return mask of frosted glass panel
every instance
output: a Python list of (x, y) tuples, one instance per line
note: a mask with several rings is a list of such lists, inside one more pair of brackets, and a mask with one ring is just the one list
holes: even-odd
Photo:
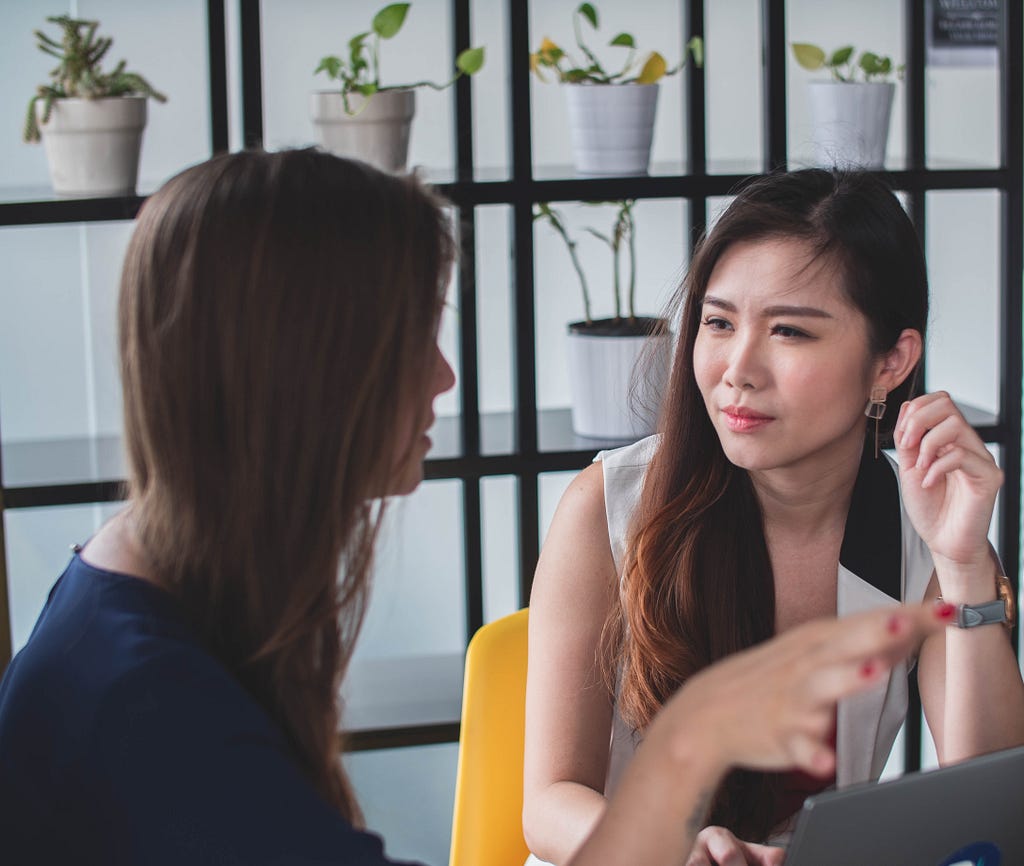
[(120, 508), (120, 504), (66, 506), (47, 508), (8, 510), (3, 514), (7, 551), (8, 589), (13, 649), (16, 653), (27, 641), (52, 586), (66, 567), (71, 556), (70, 545), (85, 543), (101, 524)]
[(763, 133), (761, 42), (760, 0), (717, 0), (705, 5), (705, 32), (706, 64), (705, 69), (707, 158), (709, 172), (738, 173), (759, 171), (762, 163)]
[[(307, 109), (310, 91), (333, 89), (336, 85), (323, 74), (313, 74), (321, 58), (328, 55), (346, 56), (348, 39), (367, 30), (379, 6), (362, 3), (340, 3), (335, 0), (305, 0), (301, 4), (279, 0), (262, 0), (264, 138), (267, 149), (313, 144), (315, 137)], [(381, 84), (387, 86), (413, 83), (428, 80), (441, 83), (452, 78), (455, 53), (452, 46), (449, 4), (446, 0), (418, 0), (412, 6), (401, 30), (395, 37), (382, 43), (380, 51)], [(429, 170), (448, 169), (454, 164), (453, 135), (453, 90), (416, 89), (416, 111), (409, 146), (409, 167), (424, 166)], [(490, 74), (500, 74), (492, 66)]]
[[(927, 73), (926, 150), (927, 164), (933, 168), (986, 167), (998, 165), (1000, 153), (999, 56), (997, 48), (982, 48), (962, 44), (939, 46), (934, 52), (929, 50)], [(941, 3), (949, 14), (961, 16), (960, 22), (970, 25), (976, 35), (983, 31), (975, 29), (986, 24), (986, 16), (972, 14), (970, 3), (960, 10), (960, 4)], [(926, 23), (929, 33), (934, 30), (932, 6), (937, 4), (927, 3), (925, 7)], [(1007, 0), (986, 4), (998, 14), (998, 7), (1006, 8)], [(959, 29), (948, 19), (943, 22), (950, 32)]]
[(999, 93), (997, 68), (952, 69), (929, 67), (927, 74), (927, 96), (928, 100), (926, 149), (927, 165), (932, 168), (993, 167), (999, 165)]
[(472, 44), (485, 46), (485, 67), (473, 79), (472, 87), (473, 133), (473, 152), (477, 178), (483, 180), (508, 178), (511, 170), (509, 117), (511, 112), (508, 67), (509, 69), (507, 7), (507, 0), (471, 0)]
[[(607, 45), (618, 34), (624, 31), (634, 35), (641, 56), (656, 49), (673, 66), (682, 58), (683, 43), (682, 5), (674, 0), (657, 0), (640, 4), (597, 4), (600, 28), (596, 33), (587, 23), (582, 24), (585, 43), (592, 48), (606, 69), (619, 70), (625, 60), (627, 49)], [(554, 74), (545, 71), (546, 83), (531, 75), (531, 109), (533, 137), (533, 161), (539, 175), (572, 175), (572, 160), (564, 93)], [(685, 97), (682, 74), (661, 80), (651, 153), (651, 174), (664, 170), (675, 173), (681, 170), (686, 154), (683, 124)], [(530, 50), (535, 52), (544, 37), (550, 38), (571, 55), (578, 64), (584, 63), (582, 52), (575, 46), (572, 17), (578, 2), (537, 2), (529, 3)]]
[(116, 306), (120, 269), (132, 222), (34, 227), (7, 227), (0, 230), (0, 256), (5, 268), (4, 314), (0, 316), (0, 432), (4, 442), (86, 436), (101, 433), (115, 433), (121, 430), (120, 390), (116, 356)]
[(424, 654), (462, 653), (466, 645), (465, 623), (462, 491), (460, 480), (426, 481), (410, 496), (391, 500), (378, 545), (371, 602), (355, 654), (357, 659), (394, 658)]
[(475, 211), (475, 220), (477, 251), (476, 255), (479, 400), (481, 412), (510, 412), (513, 406), (512, 379), (513, 328), (512, 319), (512, 258), (511, 231), (512, 209), (506, 205), (478, 207)]
[(1000, 194), (990, 191), (950, 191), (927, 193), (927, 233), (926, 246), (931, 292), (930, 333), (927, 346), (927, 386), (929, 390), (946, 389), (958, 400), (992, 413), (999, 414), (999, 262), (1001, 253), (999, 223)]
[[(584, 310), (580, 283), (563, 240), (548, 224), (537, 221), (534, 232), (535, 257), (537, 398), (539, 408), (565, 407), (570, 403), (565, 345), (567, 324), (582, 319)], [(641, 200), (633, 207), (636, 226), (636, 315), (660, 315), (679, 282), (687, 252), (687, 220), (680, 200)], [(587, 232), (588, 226), (608, 235), (615, 220), (615, 208), (608, 204), (595, 205), (567, 202), (553, 205), (564, 216), (569, 233), (577, 243), (578, 256), (585, 272), (592, 300), (593, 318), (609, 317), (614, 313), (612, 252), (604, 243)], [(628, 276), (624, 249), (621, 262), (623, 310), (625, 315)]]
[[(860, 0), (856, 4), (839, 0), (787, 0), (786, 43), (805, 42), (816, 44), (829, 53), (842, 46), (853, 45), (858, 53), (869, 50), (881, 56), (890, 56), (896, 66), (905, 63), (903, 0)], [(814, 164), (811, 142), (811, 129), (808, 103), (807, 82), (817, 80), (829, 80), (829, 72), (809, 72), (798, 65), (787, 49), (787, 131), (790, 167), (800, 167)], [(897, 81), (892, 109), (886, 160), (886, 168), (898, 168), (904, 165), (906, 156), (905, 115), (906, 88)]]
[(352, 753), (345, 756), (345, 763), (366, 820), (367, 829), (384, 836), (386, 853), (390, 858), (436, 864), (448, 863), (458, 750), (457, 743), (419, 747)]
[(518, 488), (517, 480), (512, 475), (481, 478), (482, 544), (484, 595), (484, 620), (488, 623), (520, 608), (518, 580), (519, 569), (517, 496)]

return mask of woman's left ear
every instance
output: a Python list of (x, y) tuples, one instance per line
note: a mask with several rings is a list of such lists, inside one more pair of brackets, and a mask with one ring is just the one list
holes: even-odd
[(883, 357), (882, 365), (876, 376), (876, 384), (885, 387), (887, 391), (892, 391), (900, 385), (917, 365), (922, 355), (923, 345), (921, 333), (915, 329), (906, 328), (902, 331), (894, 346)]

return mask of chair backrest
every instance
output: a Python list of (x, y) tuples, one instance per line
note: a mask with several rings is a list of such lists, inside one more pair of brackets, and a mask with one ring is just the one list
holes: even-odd
[(522, 866), (529, 853), (522, 833), (523, 775), (528, 608), (485, 625), (477, 631), (469, 645), (466, 658), (458, 765), (455, 795), (450, 866)]

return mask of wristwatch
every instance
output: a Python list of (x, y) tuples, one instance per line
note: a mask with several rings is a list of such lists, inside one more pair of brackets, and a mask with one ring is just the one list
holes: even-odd
[(997, 598), (993, 601), (977, 605), (957, 604), (954, 623), (958, 628), (971, 628), (989, 624), (1004, 623), (1008, 629), (1012, 629), (1016, 618), (1016, 604), (1011, 583), (1005, 575), (998, 575), (996, 579)]

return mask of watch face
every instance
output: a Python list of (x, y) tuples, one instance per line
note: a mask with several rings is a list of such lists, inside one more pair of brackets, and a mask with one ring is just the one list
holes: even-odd
[(1004, 603), (1007, 623), (1012, 627), (1016, 620), (1016, 599), (1014, 595), (1012, 586), (1008, 578), (1000, 575), (997, 579), (997, 584), (998, 596)]

